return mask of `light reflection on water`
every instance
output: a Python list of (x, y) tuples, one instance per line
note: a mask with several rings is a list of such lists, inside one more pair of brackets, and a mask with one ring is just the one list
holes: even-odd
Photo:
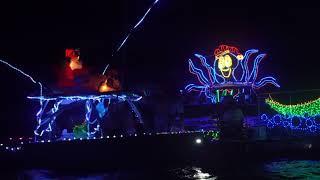
[(150, 179), (170, 179), (193, 180), (214, 180), (218, 178), (204, 171), (200, 168), (196, 167), (187, 167), (185, 168), (180, 168), (169, 170), (163, 171), (161, 170), (156, 172), (144, 171), (139, 172), (137, 171), (119, 171), (100, 173), (96, 174), (82, 175), (76, 174), (78, 175), (74, 175), (63, 174), (51, 171), (45, 170), (27, 170), (22, 172), (18, 174), (19, 179), (35, 179), (39, 180), (58, 179), (69, 179), (94, 180), (98, 179), (116, 180)]
[(275, 178), (280, 179), (286, 178), (295, 179), (320, 179), (320, 161), (306, 160), (294, 160), (292, 161), (285, 160), (281, 161), (275, 161), (268, 163), (265, 164), (264, 169), (266, 173), (267, 177)]
[(185, 168), (181, 168), (170, 170), (170, 174), (173, 174), (173, 177), (175, 177), (179, 179), (202, 180), (213, 180), (217, 179), (217, 177), (206, 172), (202, 172), (202, 169), (197, 167), (189, 167)]
[(188, 167), (165, 170), (153, 170), (152, 172), (149, 170), (134, 170), (130, 171), (126, 170), (121, 170), (109, 172), (93, 173), (75, 172), (77, 173), (69, 172), (60, 172), (35, 169), (22, 171), (16, 174), (15, 179), (38, 179), (42, 180), (53, 179), (73, 179), (90, 180), (97, 179), (120, 180), (141, 179), (139, 180), (148, 179), (170, 179), (193, 180), (208, 180), (223, 179), (233, 177), (243, 179), (241, 178), (264, 179), (320, 179), (320, 161), (304, 160), (297, 160), (293, 161), (285, 160), (280, 161), (274, 161), (263, 164), (262, 166), (258, 165), (255, 167), (260, 167), (260, 170), (256, 171), (253, 167), (248, 167), (245, 165), (236, 169), (228, 168), (218, 172), (215, 168), (205, 169), (198, 167)]

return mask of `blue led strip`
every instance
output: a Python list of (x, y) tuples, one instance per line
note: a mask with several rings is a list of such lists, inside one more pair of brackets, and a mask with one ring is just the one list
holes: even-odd
[(205, 94), (207, 98), (211, 99), (212, 104), (213, 103), (216, 103), (217, 101), (217, 99), (213, 93), (209, 91), (205, 91)]
[(249, 77), (249, 81), (254, 82), (256, 79), (258, 71), (259, 64), (262, 59), (267, 55), (265, 54), (260, 54), (255, 58), (254, 63), (254, 65), (253, 70), (250, 75)]
[(246, 80), (249, 73), (248, 70), (248, 65), (247, 67), (248, 60), (252, 54), (256, 53), (257, 51), (258, 53), (258, 50), (252, 49), (250, 50), (248, 50), (245, 52), (244, 59), (240, 61), (240, 65), (241, 65), (243, 71), (241, 76), (240, 81), (244, 81), (243, 80), (244, 77), (245, 79)]
[(138, 120), (140, 124), (143, 123), (142, 116), (137, 108), (132, 101), (128, 100), (127, 101), (127, 102), (129, 105), (132, 111), (135, 115), (135, 116)]
[(187, 92), (196, 91), (201, 91), (206, 88), (208, 87), (204, 86), (201, 86), (190, 84), (184, 88), (186, 89), (184, 90), (187, 90)]
[(90, 133), (90, 120), (92, 109), (92, 100), (86, 100), (86, 113), (85, 118), (87, 126), (87, 134), (89, 138), (91, 134)]
[(264, 77), (266, 78), (262, 78), (258, 83), (254, 83), (252, 86), (256, 89), (260, 88), (264, 86), (269, 83), (272, 84), (277, 87), (281, 87), (280, 86), (276, 81), (276, 79), (272, 77)]
[(108, 98), (115, 99), (124, 100), (128, 98), (132, 100), (133, 101), (139, 101), (142, 97), (142, 96), (134, 94), (128, 95), (123, 94), (119, 95), (115, 94), (110, 94), (106, 95), (93, 95), (75, 96), (63, 96), (53, 97), (35, 96), (29, 96), (26, 98), (31, 99), (47, 101), (53, 101), (61, 99), (64, 100), (76, 101), (81, 100), (91, 100), (106, 99), (110, 99)]
[(316, 122), (318, 121), (316, 120), (320, 120), (320, 116), (310, 117), (287, 116), (286, 116), (279, 114), (274, 115), (269, 118), (266, 114), (262, 114), (260, 118), (263, 121), (267, 123), (267, 127), (269, 128), (273, 128), (277, 126), (283, 127), (285, 128), (289, 128), (293, 130), (305, 131), (315, 133), (313, 132), (318, 132), (320, 129), (320, 124)]
[(244, 60), (245, 73), (244, 71), (245, 75), (245, 81), (248, 82), (249, 80), (250, 72), (249, 74), (248, 61), (250, 59), (251, 55), (258, 52), (258, 50), (252, 49), (247, 51), (246, 52), (244, 58), (243, 62)]
[[(34, 132), (34, 134), (38, 136), (42, 136), (45, 128), (46, 133), (47, 132), (51, 132), (52, 130), (52, 128), (51, 127), (54, 122), (56, 118), (56, 113), (58, 112), (60, 105), (63, 101), (61, 100), (59, 101), (53, 102), (53, 106), (49, 111), (44, 114), (44, 112), (47, 106), (50, 102), (51, 101), (44, 101), (44, 105), (42, 106), (40, 106), (40, 110), (39, 111), (36, 115), (37, 120), (38, 124)], [(40, 130), (40, 134), (39, 132)], [(39, 113), (40, 112), (42, 113)]]
[(210, 84), (208, 80), (204, 75), (202, 70), (195, 67), (191, 60), (189, 60), (189, 70), (191, 73), (196, 75), (200, 83), (204, 85), (207, 84), (207, 85)]
[(199, 58), (201, 60), (201, 64), (205, 67), (206, 67), (207, 71), (208, 71), (209, 77), (211, 84), (212, 85), (215, 83), (216, 79), (213, 72), (214, 72), (213, 68), (208, 64), (205, 57), (199, 54), (195, 54), (195, 56)]

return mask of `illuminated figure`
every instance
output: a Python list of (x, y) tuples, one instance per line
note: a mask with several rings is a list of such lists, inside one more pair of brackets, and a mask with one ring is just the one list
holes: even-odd
[(82, 69), (82, 62), (80, 60), (80, 50), (78, 49), (66, 49), (66, 58), (70, 58), (69, 67), (70, 67), (72, 71), (78, 69)]
[(66, 57), (65, 66), (62, 72), (59, 69), (59, 76), (58, 87), (63, 88), (77, 87), (78, 88), (85, 86), (85, 81), (87, 80), (85, 79), (89, 77), (89, 74), (85, 68), (84, 68), (82, 63), (80, 59), (80, 49), (75, 49), (69, 48), (65, 50), (65, 59)]
[[(242, 60), (243, 60), (243, 55), (239, 53), (238, 49), (233, 47), (231, 47), (224, 45), (220, 45), (219, 48), (214, 51), (215, 59), (215, 61), (217, 61), (219, 71), (224, 78), (230, 78), (231, 74), (236, 67), (238, 66), (238, 62)], [(235, 57), (236, 61), (234, 62), (233, 63)]]
[(92, 74), (87, 71), (88, 68), (85, 68), (80, 58), (80, 49), (76, 49), (68, 48), (65, 52), (66, 63), (64, 69), (63, 67), (63, 72), (59, 71), (59, 79), (58, 86), (66, 92), (71, 92), (75, 91), (76, 93), (83, 92), (100, 92), (121, 91), (121, 86), (118, 74), (118, 72), (113, 69), (109, 70), (103, 75), (98, 75)]
[[(262, 87), (269, 83), (277, 87), (280, 87), (275, 78), (268, 76), (263, 78), (259, 81), (257, 81), (258, 70), (259, 64), (266, 54), (261, 54), (257, 55), (253, 62), (253, 66), (250, 71), (249, 63), (251, 55), (258, 52), (258, 50), (253, 49), (246, 51), (244, 55), (241, 54), (239, 50), (235, 47), (224, 45), (220, 45), (214, 52), (214, 56), (213, 65), (208, 64), (207, 59), (203, 56), (199, 54), (195, 54), (197, 61), (202, 64), (202, 69), (195, 67), (194, 62), (196, 62), (189, 59), (189, 70), (191, 73), (196, 75), (198, 80), (200, 84), (188, 84), (185, 88), (187, 92), (196, 91), (200, 92), (200, 94), (204, 93), (211, 101), (213, 103), (219, 102), (220, 97), (221, 93), (221, 89), (227, 89), (227, 92), (235, 98), (238, 98), (240, 94), (244, 92), (246, 87), (247, 88), (254, 90)], [(205, 74), (203, 70), (205, 70)]]

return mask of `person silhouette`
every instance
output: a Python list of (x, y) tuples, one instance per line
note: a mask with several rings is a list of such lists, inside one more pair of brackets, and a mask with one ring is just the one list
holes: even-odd
[(221, 107), (221, 112), (219, 126), (220, 124), (221, 137), (224, 138), (241, 138), (243, 134), (244, 115), (241, 106), (237, 104), (237, 103), (233, 98), (232, 96), (225, 96), (221, 104), (222, 108)]

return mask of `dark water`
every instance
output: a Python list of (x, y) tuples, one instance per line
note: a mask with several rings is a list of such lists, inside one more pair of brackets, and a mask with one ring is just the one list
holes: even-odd
[(90, 180), (97, 179), (118, 180), (151, 179), (169, 179), (192, 180), (203, 180), (226, 179), (232, 179), (236, 178), (241, 179), (320, 179), (320, 161), (304, 160), (278, 160), (276, 161), (266, 162), (266, 163), (252, 167), (247, 167), (245, 164), (238, 168), (218, 170), (214, 168), (187, 167), (173, 169), (149, 170), (140, 169), (130, 170), (115, 170), (111, 172), (88, 173), (80, 172), (66, 172), (45, 170), (37, 169), (20, 171), (0, 179), (33, 179), (37, 180), (56, 179), (67, 179), (65, 180), (73, 179)]

